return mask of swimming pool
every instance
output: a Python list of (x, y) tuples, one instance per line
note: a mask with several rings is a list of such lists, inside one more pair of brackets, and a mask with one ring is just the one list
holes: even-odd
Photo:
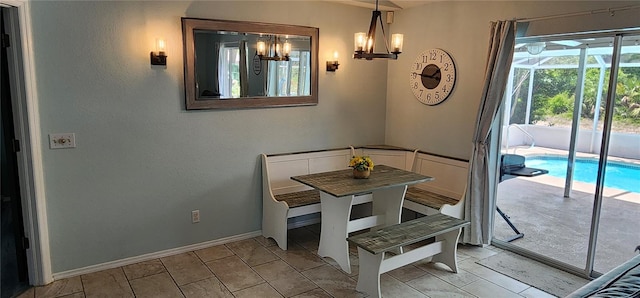
[[(606, 169), (605, 180), (605, 187), (609, 187), (633, 192), (640, 193), (640, 166), (632, 164), (608, 161)], [(561, 178), (566, 178), (567, 161), (567, 157), (557, 156), (527, 156), (525, 162), (527, 167), (545, 169), (549, 171), (548, 175)], [(595, 184), (598, 167), (598, 160), (577, 158), (574, 170), (574, 180), (589, 183)]]

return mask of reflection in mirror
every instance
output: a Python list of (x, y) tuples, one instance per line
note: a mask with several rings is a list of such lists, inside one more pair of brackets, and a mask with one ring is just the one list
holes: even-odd
[(183, 18), (183, 37), (185, 45), (185, 88), (187, 109), (246, 108), (284, 106), (317, 104), (317, 49), (318, 29), (309, 27), (243, 22)]

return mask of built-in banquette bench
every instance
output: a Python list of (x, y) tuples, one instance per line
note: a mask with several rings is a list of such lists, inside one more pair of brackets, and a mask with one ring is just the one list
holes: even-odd
[(436, 155), (416, 150), (412, 151), (402, 148), (386, 146), (364, 146), (359, 148), (359, 154), (369, 156), (377, 164), (383, 164), (412, 171), (435, 178), (434, 180), (409, 187), (405, 195), (404, 208), (426, 215), (441, 213), (460, 219), (464, 218), (464, 198), (468, 174), (468, 165), (467, 161)]
[[(273, 238), (281, 249), (287, 250), (287, 233), (290, 218), (317, 213), (321, 212), (319, 191), (290, 179), (293, 176), (310, 174), (347, 168), (350, 159), (354, 153), (351, 148), (340, 148), (327, 150), (279, 154), (261, 155), (262, 163), (263, 191), (263, 210), (262, 233), (265, 238)], [(356, 197), (358, 204), (373, 201), (370, 194)], [(297, 222), (294, 227), (307, 225), (303, 222)], [(311, 220), (308, 224), (318, 222)]]
[[(413, 150), (389, 146), (364, 146), (345, 148), (276, 154), (261, 154), (263, 186), (263, 210), (262, 233), (265, 238), (273, 238), (281, 249), (287, 250), (287, 229), (319, 222), (318, 218), (296, 221), (290, 223), (290, 219), (321, 212), (319, 191), (290, 179), (290, 177), (347, 168), (349, 161), (353, 155), (370, 156), (375, 164), (383, 164), (420, 173), (435, 178), (435, 180), (408, 188), (403, 207), (422, 214), (429, 215), (441, 212), (457, 218), (463, 218), (463, 197), (467, 174), (467, 163), (463, 161), (447, 158)], [(356, 204), (371, 202), (371, 194), (356, 196)]]

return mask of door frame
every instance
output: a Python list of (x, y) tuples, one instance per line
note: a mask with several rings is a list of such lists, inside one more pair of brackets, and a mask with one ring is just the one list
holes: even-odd
[(21, 150), (17, 153), (18, 169), (22, 201), (25, 235), (29, 238), (30, 246), (27, 250), (27, 261), (30, 285), (44, 285), (53, 281), (51, 266), (50, 250), (42, 159), (42, 136), (40, 124), (34, 60), (33, 55), (33, 41), (31, 28), (30, 5), (29, 0), (0, 0), (0, 5), (11, 8), (7, 30), (10, 35), (10, 41), (13, 46), (9, 53), (11, 61), (18, 61), (22, 63), (9, 63), (15, 134), (16, 139), (20, 140)]

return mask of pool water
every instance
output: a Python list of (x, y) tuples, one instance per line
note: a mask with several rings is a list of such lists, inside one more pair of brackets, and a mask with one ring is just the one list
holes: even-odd
[[(605, 178), (605, 187), (615, 188), (632, 192), (640, 193), (640, 166), (638, 165), (609, 161), (607, 164)], [(567, 157), (543, 156), (527, 156), (525, 163), (527, 167), (545, 169), (549, 171), (548, 175), (561, 178), (565, 178), (567, 169)], [(598, 160), (582, 159), (577, 158), (574, 169), (574, 180), (589, 183), (595, 184), (596, 182), (598, 167)]]

